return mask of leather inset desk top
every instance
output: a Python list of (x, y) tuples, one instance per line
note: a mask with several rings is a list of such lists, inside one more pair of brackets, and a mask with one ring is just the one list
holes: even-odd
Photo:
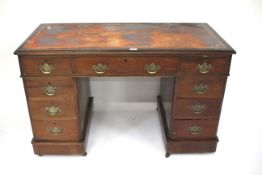
[(200, 50), (221, 51), (234, 52), (232, 48), (220, 37), (215, 32), (208, 24), (202, 23), (182, 23), (178, 24), (170, 23), (161, 24), (157, 23), (131, 23), (127, 24), (123, 23), (108, 23), (104, 24), (98, 23), (84, 24), (77, 23), (73, 24), (41, 24), (28, 39), (15, 53), (30, 51), (57, 50), (69, 50), (74, 51), (83, 50), (90, 51), (94, 50), (99, 51), (126, 51), (133, 49), (140, 51), (155, 50), (172, 50), (176, 51), (183, 50)]

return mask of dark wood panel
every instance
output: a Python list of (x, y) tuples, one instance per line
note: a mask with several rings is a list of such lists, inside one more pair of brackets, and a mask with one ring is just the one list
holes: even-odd
[[(73, 66), (75, 71), (76, 71), (76, 75), (85, 76), (159, 76), (166, 75), (172, 76), (176, 75), (178, 63), (177, 59), (174, 57), (157, 57), (153, 56), (147, 57), (125, 57), (127, 56), (119, 57), (109, 57), (97, 56), (95, 57), (88, 57), (78, 58), (74, 60)], [(97, 74), (92, 66), (100, 64), (106, 65), (107, 69), (106, 69), (104, 74)], [(153, 63), (158, 66), (159, 70), (154, 74), (149, 74), (145, 66), (150, 64)]]
[(85, 145), (84, 141), (74, 142), (66, 142), (62, 141), (58, 142), (53, 142), (39, 141), (33, 140), (32, 143), (34, 151), (35, 154), (42, 155), (86, 155), (85, 149)]
[[(78, 122), (77, 120), (55, 120), (45, 121), (33, 120), (32, 123), (34, 138), (35, 140), (44, 141), (77, 141), (81, 140), (81, 133)], [(63, 131), (60, 132), (62, 133), (56, 134), (52, 134), (56, 132), (54, 131), (52, 132), (51, 130), (55, 128), (55, 127)]]
[[(204, 75), (217, 74), (224, 75), (228, 75), (229, 73), (230, 64), (231, 56), (227, 57), (210, 57), (212, 58), (206, 57), (208, 58), (202, 57), (185, 57), (181, 58), (180, 63), (180, 72), (184, 73), (185, 74)], [(206, 65), (211, 66), (208, 71), (207, 73), (201, 73), (199, 68), (198, 67), (206, 63)]]
[[(21, 72), (22, 76), (39, 76), (44, 77), (55, 76), (68, 75), (72, 75), (71, 64), (71, 60), (68, 58), (60, 56), (56, 57), (40, 56), (24, 56), (20, 57), (20, 64)], [(46, 63), (53, 68), (50, 74), (46, 74), (42, 73), (40, 68)]]
[(174, 87), (176, 83), (176, 78), (172, 77), (162, 77), (160, 80), (160, 97), (157, 98), (160, 98), (161, 96), (161, 100), (162, 102), (163, 108), (165, 112), (166, 121), (167, 121), (168, 130), (170, 130), (171, 126), (171, 121), (173, 117), (172, 118), (173, 104), (173, 100), (175, 97), (173, 96), (177, 94), (174, 94)]
[(90, 125), (90, 121), (92, 113), (93, 102), (93, 98), (89, 96), (88, 101), (88, 103), (86, 107), (87, 108), (86, 110), (84, 122), (84, 126), (81, 131), (81, 139), (76, 141), (65, 141), (61, 140), (57, 141), (57, 140), (52, 141), (42, 140), (36, 140), (36, 138), (32, 139), (32, 144), (34, 149), (34, 153), (40, 155), (67, 155), (78, 154), (86, 156), (85, 155), (87, 154), (85, 150), (88, 137), (88, 129)]
[[(59, 77), (61, 78), (47, 77), (44, 78), (37, 78), (25, 79), (24, 81), (28, 97), (50, 97), (50, 100), (54, 99), (53, 98), (66, 96), (70, 97), (74, 97), (75, 95), (75, 78), (70, 78), (72, 77), (67, 78)], [(54, 91), (54, 93), (51, 91), (46, 90), (48, 87), (49, 86), (53, 87)], [(48, 94), (49, 92), (49, 96)], [(51, 97), (50, 95), (51, 93)]]
[[(173, 123), (173, 130), (172, 134), (173, 138), (182, 139), (201, 139), (216, 138), (216, 134), (218, 125), (218, 120), (216, 119), (208, 120), (174, 120)], [(201, 128), (196, 131), (195, 130), (197, 130), (196, 128)], [(193, 130), (195, 131), (193, 132), (191, 131)]]
[(212, 138), (208, 139), (195, 139), (197, 138), (187, 139), (184, 138), (180, 139), (173, 139), (169, 134), (167, 123), (165, 115), (165, 111), (163, 107), (162, 101), (160, 96), (158, 96), (158, 102), (157, 100), (159, 116), (163, 138), (165, 146), (166, 152), (166, 157), (173, 153), (200, 153), (211, 152), (215, 152), (218, 140), (217, 137)]
[(220, 114), (221, 104), (222, 103), (221, 99), (176, 99), (174, 102), (174, 118), (179, 119), (184, 119), (209, 118), (218, 118)]
[(79, 78), (77, 79), (77, 83), (78, 103), (78, 107), (80, 119), (81, 129), (82, 130), (84, 126), (86, 115), (86, 113), (88, 109), (88, 101), (91, 93), (90, 88), (90, 82), (89, 78), (85, 77), (81, 78)]
[(166, 145), (166, 152), (169, 153), (173, 154), (176, 153), (208, 153), (215, 152), (216, 150), (218, 140), (215, 137), (214, 139), (202, 140), (178, 140), (168, 141)]
[[(74, 119), (78, 118), (78, 114), (76, 108), (77, 104), (74, 98), (70, 97), (62, 97), (60, 98), (58, 97), (50, 99), (49, 97), (43, 98), (45, 97), (38, 97), (40, 98), (34, 97), (35, 98), (31, 97), (33, 98), (28, 98), (28, 102), (30, 113), (31, 118), (35, 120), (46, 120), (55, 119), (60, 120), (74, 118)], [(55, 115), (52, 115), (48, 114), (47, 109), (47, 107), (52, 107), (50, 106), (57, 107), (61, 110)]]
[(225, 85), (227, 77), (223, 76), (180, 76), (176, 78), (176, 87), (175, 85), (176, 91), (176, 97), (179, 98), (222, 98), (224, 94)]

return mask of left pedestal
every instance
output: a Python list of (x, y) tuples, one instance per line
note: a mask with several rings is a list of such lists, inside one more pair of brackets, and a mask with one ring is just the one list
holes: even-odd
[(87, 138), (88, 124), (89, 126), (92, 111), (93, 99), (90, 95), (90, 89), (89, 78), (86, 77), (82, 78), (74, 77), (72, 72), (70, 59), (62, 57), (34, 56), (21, 56), (19, 60), (27, 101), (33, 134), (33, 138), (32, 142), (35, 154), (42, 155), (71, 155), (73, 154), (86, 155), (85, 147)]

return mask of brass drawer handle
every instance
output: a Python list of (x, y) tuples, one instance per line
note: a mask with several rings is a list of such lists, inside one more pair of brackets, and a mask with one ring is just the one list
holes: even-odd
[(55, 106), (49, 106), (51, 107), (46, 107), (45, 110), (47, 113), (48, 114), (54, 116), (61, 112), (61, 109), (59, 107)]
[(64, 129), (63, 128), (53, 127), (54, 128), (49, 128), (48, 131), (50, 134), (55, 135), (59, 135), (64, 133)]
[(54, 69), (54, 66), (49, 64), (46, 62), (38, 67), (40, 68), (40, 69), (43, 74), (51, 74)]
[(100, 63), (96, 65), (94, 65), (92, 66), (93, 70), (97, 73), (95, 74), (99, 74), (100, 75), (105, 73), (107, 71), (105, 70), (109, 70), (108, 69), (107, 65), (104, 65)]
[(198, 94), (203, 94), (207, 92), (208, 90), (208, 86), (206, 84), (200, 83), (201, 84), (194, 85), (194, 88), (193, 86), (192, 91)]
[(54, 96), (56, 93), (56, 87), (55, 87), (50, 84), (46, 87), (45, 86), (45, 90), (44, 91), (47, 96)]
[(207, 73), (213, 68), (211, 64), (207, 64), (205, 61), (203, 64), (198, 64), (197, 68), (198, 68), (200, 73), (205, 74)]
[(150, 75), (156, 74), (160, 68), (160, 66), (156, 64), (152, 63), (148, 64), (150, 65), (146, 64), (145, 67), (145, 68)]
[(202, 129), (200, 126), (194, 125), (190, 127), (189, 126), (188, 131), (193, 135), (195, 135), (199, 134)]
[(206, 106), (204, 105), (198, 104), (196, 104), (191, 107), (193, 113), (198, 114), (199, 114), (203, 113), (206, 108)]

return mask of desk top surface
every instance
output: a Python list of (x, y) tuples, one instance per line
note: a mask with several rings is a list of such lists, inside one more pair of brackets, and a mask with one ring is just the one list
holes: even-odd
[(234, 50), (206, 23), (71, 23), (66, 24), (41, 24), (21, 46), (16, 50), (15, 55), (23, 52), (64, 51), (131, 51), (159, 51), (163, 50), (174, 51), (180, 51), (184, 50), (191, 51), (201, 51), (205, 50), (212, 51), (225, 51), (230, 53), (234, 53)]

